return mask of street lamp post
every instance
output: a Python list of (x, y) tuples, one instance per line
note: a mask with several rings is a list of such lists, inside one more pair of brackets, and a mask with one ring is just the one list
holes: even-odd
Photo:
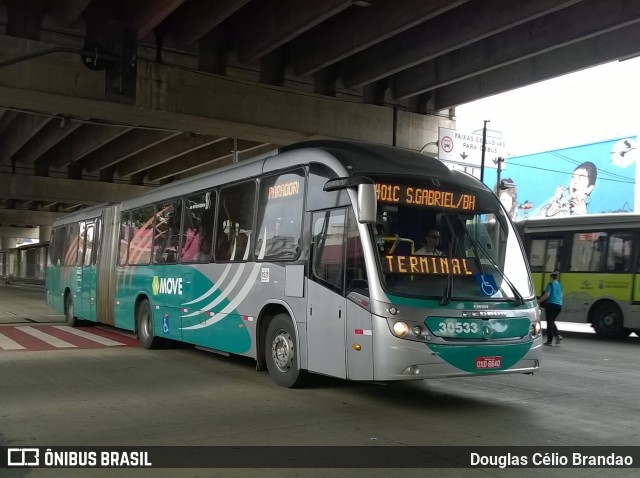
[(484, 120), (483, 132), (482, 136), (481, 159), (481, 164), (480, 169), (481, 167), (480, 176), (480, 180), (482, 183), (484, 179), (485, 157), (486, 141), (487, 127), (487, 123), (491, 121), (489, 120)]

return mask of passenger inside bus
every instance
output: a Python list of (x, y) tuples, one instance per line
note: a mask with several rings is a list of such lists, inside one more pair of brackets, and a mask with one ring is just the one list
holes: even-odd
[(181, 260), (184, 262), (191, 262), (195, 260), (198, 254), (199, 248), (199, 232), (191, 228), (187, 229), (183, 238), (182, 247)]

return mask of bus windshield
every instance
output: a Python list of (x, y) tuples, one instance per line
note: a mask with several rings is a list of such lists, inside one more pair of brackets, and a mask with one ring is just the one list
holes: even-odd
[(383, 287), (391, 293), (406, 296), (436, 299), (444, 306), (452, 300), (474, 300), (511, 301), (519, 303), (534, 296), (526, 264), (515, 229), (497, 199), (491, 192), (477, 188), (471, 188), (439, 179), (428, 179), (423, 182), (410, 178), (375, 178), (378, 203), (378, 216), (373, 231), (378, 255)]

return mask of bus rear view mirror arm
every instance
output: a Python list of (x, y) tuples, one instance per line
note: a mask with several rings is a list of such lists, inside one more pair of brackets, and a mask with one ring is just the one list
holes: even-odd
[(353, 176), (333, 179), (326, 182), (322, 190), (329, 192), (349, 188), (358, 188), (357, 194), (358, 222), (366, 224), (372, 224), (376, 222), (377, 206), (377, 202), (375, 184), (371, 178), (364, 176)]

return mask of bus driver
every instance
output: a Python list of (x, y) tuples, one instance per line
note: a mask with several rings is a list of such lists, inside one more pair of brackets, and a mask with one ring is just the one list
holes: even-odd
[(440, 238), (440, 234), (437, 228), (433, 227), (428, 229), (426, 234), (424, 238), (424, 245), (419, 249), (415, 251), (415, 255), (424, 255), (441, 256), (443, 255), (441, 251), (437, 249), (439, 242)]

